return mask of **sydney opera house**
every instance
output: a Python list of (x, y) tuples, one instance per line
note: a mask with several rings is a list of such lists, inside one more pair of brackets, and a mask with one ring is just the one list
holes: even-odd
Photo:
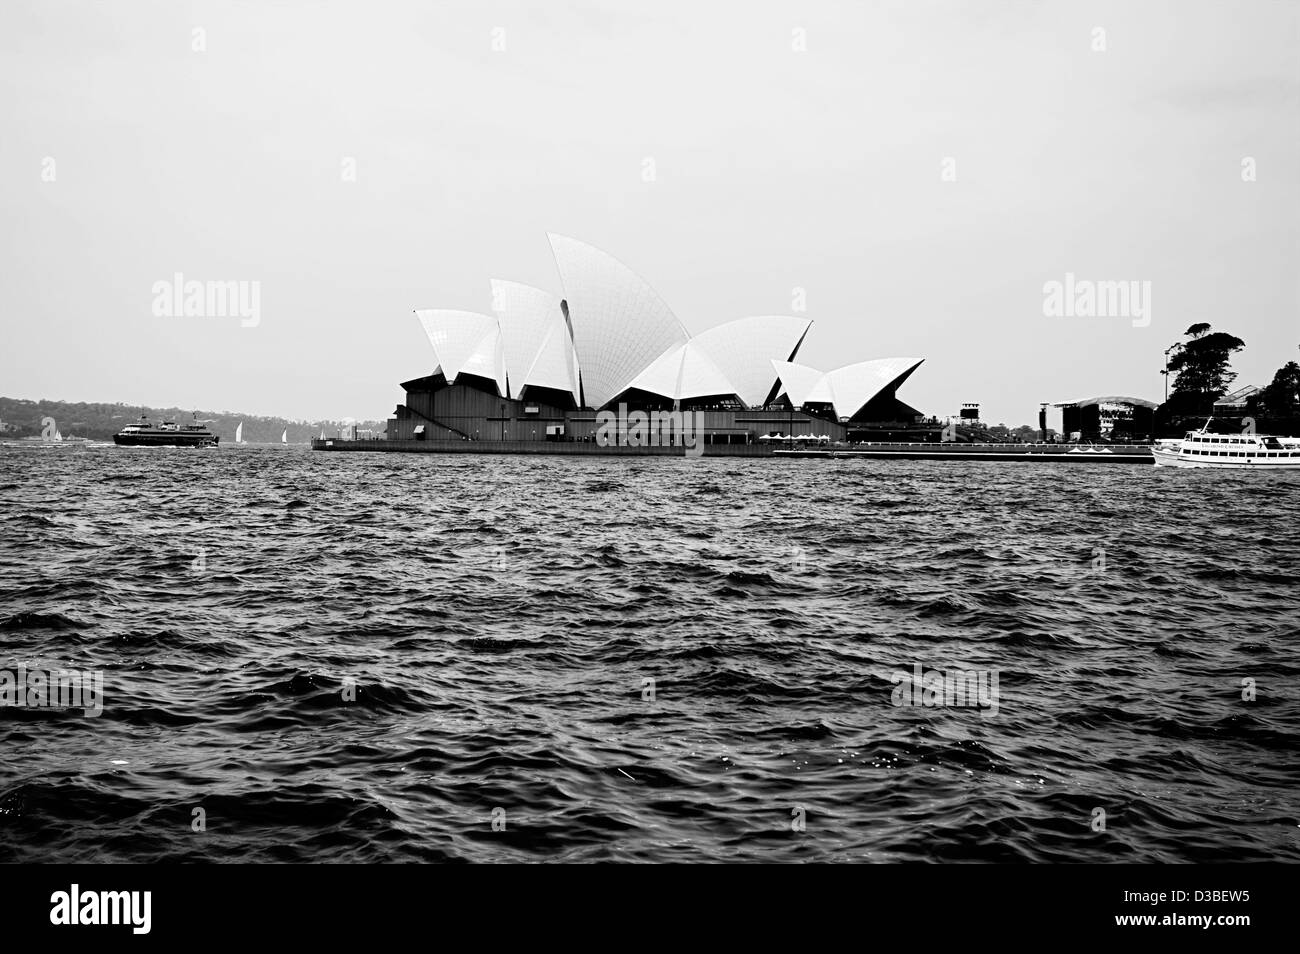
[(515, 447), (538, 442), (595, 445), (601, 410), (695, 411), (709, 453), (729, 453), (793, 437), (836, 440), (854, 439), (855, 432), (892, 423), (913, 424), (922, 414), (896, 398), (896, 392), (922, 361), (915, 358), (874, 358), (823, 372), (795, 360), (812, 323), (806, 318), (782, 316), (746, 316), (691, 335), (660, 297), (643, 279), (610, 255), (574, 239), (552, 234), (550, 239), (564, 295), (508, 281), (492, 280), (490, 312), (433, 309), (415, 311), (431, 346), (430, 373), (403, 383), (405, 399), (388, 423), (385, 449), (431, 450), (453, 441), (506, 442)]

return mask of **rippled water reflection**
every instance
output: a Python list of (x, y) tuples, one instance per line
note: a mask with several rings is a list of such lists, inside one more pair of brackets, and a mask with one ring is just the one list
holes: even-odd
[[(103, 670), (103, 715), (0, 707), (0, 858), (20, 860), (850, 860), (1137, 861), (1300, 859), (1297, 676), (1300, 480), (1295, 475), (945, 462), (575, 459), (326, 454), (276, 449), (31, 448), (0, 449), (0, 663)], [(998, 709), (894, 706), (892, 675), (915, 667), (997, 671)], [(191, 831), (194, 807), (206, 812), (206, 832)], [(1243, 679), (1255, 679), (1256, 700), (1243, 701)]]

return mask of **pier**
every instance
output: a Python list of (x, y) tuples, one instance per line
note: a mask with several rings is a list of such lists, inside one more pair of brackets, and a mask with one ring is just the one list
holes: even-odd
[[(1096, 464), (1153, 464), (1152, 452), (1148, 445), (990, 444), (934, 443), (891, 443), (835, 444), (804, 447), (787, 443), (714, 443), (706, 441), (702, 447), (704, 457), (759, 457), (793, 459), (873, 459)], [(311, 440), (312, 450), (343, 452), (371, 452), (647, 457), (687, 457), (688, 449), (678, 446), (603, 446), (593, 441), (547, 441), (525, 440), (486, 441), (454, 440), (408, 440), (320, 438)]]
[(856, 458), (914, 460), (956, 460), (998, 462), (1149, 465), (1155, 462), (1149, 445), (1087, 445), (1051, 444), (873, 443), (839, 446), (774, 450), (774, 456), (792, 458)]

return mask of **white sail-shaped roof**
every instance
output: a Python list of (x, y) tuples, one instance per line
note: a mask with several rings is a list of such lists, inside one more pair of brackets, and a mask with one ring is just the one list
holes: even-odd
[(886, 358), (871, 360), (841, 367), (826, 374), (837, 415), (852, 418), (875, 396), (919, 365), (922, 359), (910, 358)]
[(565, 236), (550, 233), (549, 238), (565, 292), (587, 405), (599, 408), (626, 389), (636, 377), (670, 349), (685, 343), (689, 335), (659, 295), (642, 279), (615, 258), (593, 247)]
[(781, 383), (781, 389), (796, 407), (809, 403), (834, 403), (824, 373), (808, 366), (786, 361), (771, 360), (770, 364)]
[(499, 394), (503, 395), (507, 394), (507, 376), (502, 335), (499, 328), (492, 330), (479, 341), (457, 373), (462, 374), (473, 374), (496, 382)]
[(772, 361), (771, 364), (781, 381), (781, 389), (796, 407), (810, 403), (828, 403), (834, 405), (837, 416), (852, 418), (875, 396), (911, 373), (924, 360), (913, 358), (888, 358), (870, 360), (849, 365), (824, 373), (810, 367), (789, 362)]
[(671, 349), (657, 359), (631, 382), (630, 387), (675, 400), (681, 400), (718, 395), (733, 395), (736, 389), (732, 382), (703, 349), (693, 341)]
[(771, 361), (791, 361), (811, 324), (809, 319), (781, 316), (752, 316), (731, 321), (707, 330), (692, 338), (690, 344), (704, 352), (731, 382), (731, 390), (749, 407), (759, 407), (766, 399), (776, 379)]
[(498, 320), (502, 335), (502, 342), (511, 397), (517, 397), (524, 384), (523, 378), (531, 367), (549, 330), (552, 317), (562, 319), (559, 298), (543, 290), (515, 282), (491, 279), (492, 309)]
[(530, 366), (523, 376), (523, 384), (556, 389), (573, 394), (574, 403), (579, 405), (581, 398), (579, 384), (579, 367), (572, 340), (562, 313), (557, 313), (545, 335)]
[(493, 316), (465, 311), (442, 309), (423, 309), (415, 312), (432, 346), (440, 368), (449, 384), (455, 383), (456, 377), (463, 372), (478, 375), (496, 382), (501, 394), (506, 394), (506, 376), (504, 354), (498, 322)]

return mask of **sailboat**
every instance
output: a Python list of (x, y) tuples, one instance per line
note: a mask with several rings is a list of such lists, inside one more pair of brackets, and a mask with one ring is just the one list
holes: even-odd
[(242, 432), (243, 422), (241, 421), (237, 427), (235, 438), (235, 444), (241, 444), (245, 443), (242, 437)]
[(283, 445), (287, 445), (287, 427), (282, 433), (281, 442)]

